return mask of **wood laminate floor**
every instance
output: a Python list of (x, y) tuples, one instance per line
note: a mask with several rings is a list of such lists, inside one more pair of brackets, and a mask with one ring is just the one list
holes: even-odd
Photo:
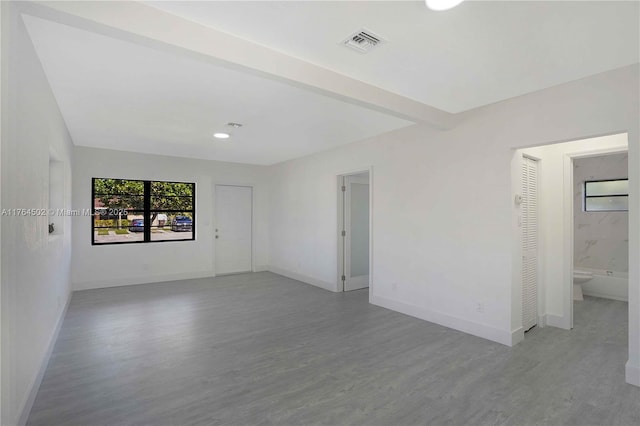
[(412, 425), (482, 425), (505, 424), (640, 425), (640, 389), (624, 383), (624, 366), (627, 356), (627, 303), (587, 297), (575, 306), (575, 330), (567, 331), (549, 327), (532, 329), (522, 344), (511, 348), (368, 304), (367, 290), (335, 294), (268, 272), (225, 277), (75, 292), (28, 422), (32, 425), (307, 425), (311, 424)]

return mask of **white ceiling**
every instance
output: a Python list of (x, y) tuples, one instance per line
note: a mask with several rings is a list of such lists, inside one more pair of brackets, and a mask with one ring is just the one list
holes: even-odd
[[(22, 15), (75, 145), (148, 153), (254, 164), (271, 164), (359, 140), (413, 124), (409, 121), (339, 100), (271, 79), (106, 36), (28, 15)], [(243, 127), (233, 131), (232, 139), (221, 141), (211, 138), (214, 132), (227, 130), (224, 125), (230, 121), (242, 123)]]
[[(414, 120), (450, 129), (460, 117), (452, 114), (638, 62), (640, 54), (640, 2), (468, 1), (447, 12), (431, 12), (422, 1), (353, 1), (215, 2), (57, 2), (26, 6), (23, 18), (75, 144), (83, 146), (255, 164), (272, 164), (370, 137), (412, 124)], [(386, 43), (365, 55), (347, 49), (340, 42), (363, 27), (385, 38)], [(231, 121), (245, 124), (228, 141), (213, 140), (212, 133), (226, 130), (224, 125)]]
[[(492, 2), (468, 1), (447, 12), (432, 12), (420, 1), (408, 2), (389, 1), (291, 2), (188, 2), (147, 2), (155, 7), (179, 16), (232, 34), (446, 111), (455, 113), (639, 62), (639, 2), (579, 1), (506, 1)], [(342, 40), (364, 27), (387, 39), (388, 43), (365, 55), (349, 50), (339, 44)]]

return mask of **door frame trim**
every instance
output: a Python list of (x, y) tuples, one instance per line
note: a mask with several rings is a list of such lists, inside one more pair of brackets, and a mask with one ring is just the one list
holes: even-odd
[(213, 274), (214, 277), (219, 276), (232, 275), (236, 273), (225, 273), (221, 274), (217, 273), (216, 260), (217, 253), (216, 250), (215, 231), (216, 227), (216, 188), (220, 186), (247, 187), (251, 188), (251, 272), (256, 272), (255, 257), (255, 231), (256, 227), (255, 200), (255, 184), (233, 183), (213, 182), (212, 189), (212, 208), (211, 212), (212, 218), (212, 232), (211, 236), (213, 252), (212, 260)]
[(374, 228), (374, 169), (373, 165), (369, 165), (340, 172), (336, 176), (336, 207), (336, 244), (337, 248), (336, 267), (336, 292), (344, 292), (344, 285), (341, 279), (343, 273), (344, 249), (341, 233), (344, 207), (342, 189), (342, 179), (347, 176), (369, 172), (369, 304), (373, 300), (374, 288), (373, 269), (374, 263), (374, 236), (373, 232)]

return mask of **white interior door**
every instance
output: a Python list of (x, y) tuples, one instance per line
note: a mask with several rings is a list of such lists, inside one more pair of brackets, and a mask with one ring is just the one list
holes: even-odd
[(215, 185), (215, 271), (216, 275), (248, 272), (252, 270), (252, 188), (244, 186)]
[(344, 228), (344, 290), (348, 291), (369, 287), (369, 180), (368, 175), (344, 176)]
[(537, 310), (538, 286), (538, 161), (527, 157), (523, 157), (522, 166), (522, 192), (521, 215), (522, 249), (522, 319), (524, 330), (527, 331), (537, 324), (538, 320)]

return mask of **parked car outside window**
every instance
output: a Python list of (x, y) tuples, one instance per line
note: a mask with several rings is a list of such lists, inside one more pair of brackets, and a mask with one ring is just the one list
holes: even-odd
[(144, 219), (134, 219), (130, 222), (129, 231), (132, 232), (144, 232)]
[(193, 223), (191, 218), (186, 216), (175, 216), (172, 221), (171, 226), (171, 230), (175, 232), (192, 231), (192, 223)]

